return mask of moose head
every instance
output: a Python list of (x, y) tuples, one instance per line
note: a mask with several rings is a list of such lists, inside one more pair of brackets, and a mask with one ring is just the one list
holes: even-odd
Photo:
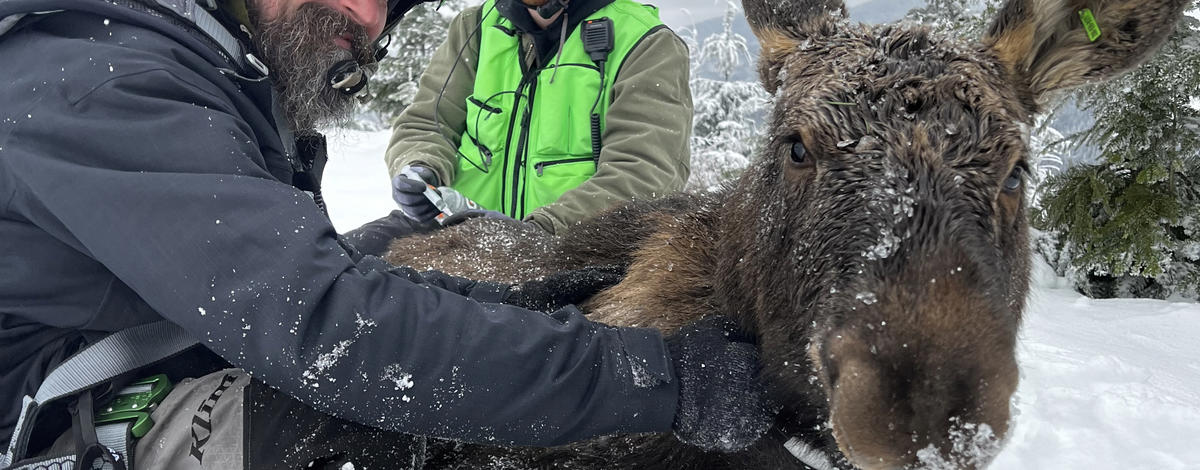
[(785, 408), (817, 409), (828, 433), (850, 464), (866, 469), (889, 469), (941, 463), (956, 468), (978, 468), (989, 462), (1009, 430), (1010, 400), (1019, 382), (1015, 346), (1029, 284), (1030, 252), (1025, 212), (1030, 161), (1028, 136), (1034, 117), (1055, 92), (1112, 77), (1137, 65), (1161, 45), (1182, 13), (1186, 0), (1012, 0), (1003, 6), (981, 42), (969, 43), (910, 25), (861, 26), (846, 22), (841, 0), (743, 0), (747, 17), (763, 48), (759, 77), (776, 102), (758, 160), (739, 180), (725, 209), (740, 217), (723, 217), (718, 252), (725, 253), (718, 264), (717, 299), (760, 337), (765, 374)]

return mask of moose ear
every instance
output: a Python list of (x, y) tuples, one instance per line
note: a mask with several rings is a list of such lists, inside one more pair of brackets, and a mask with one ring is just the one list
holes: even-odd
[(783, 30), (772, 28), (756, 29), (754, 31), (759, 40), (761, 48), (758, 66), (758, 70), (762, 84), (767, 92), (774, 95), (781, 84), (780, 80), (781, 72), (785, 61), (789, 54), (800, 46), (800, 40)]
[(801, 44), (803, 40), (818, 32), (823, 24), (833, 17), (846, 17), (846, 11), (843, 0), (742, 0), (743, 7), (748, 23), (761, 45), (762, 49), (759, 64), (760, 77), (766, 90), (773, 94), (778, 87), (779, 73), (787, 56)]
[(1088, 83), (1112, 78), (1136, 66), (1155, 52), (1174, 28), (1189, 0), (1009, 0), (1000, 10), (984, 39), (984, 45), (994, 53), (1013, 79), (1028, 86), (1036, 102), (1042, 102), (1048, 93)]

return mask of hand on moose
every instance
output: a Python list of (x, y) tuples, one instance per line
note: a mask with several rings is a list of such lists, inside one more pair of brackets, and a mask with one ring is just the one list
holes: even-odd
[(345, 242), (362, 254), (367, 255), (384, 256), (393, 240), (411, 235), (415, 233), (422, 233), (431, 230), (430, 224), (416, 223), (399, 210), (394, 210), (386, 216), (343, 234)]
[(625, 267), (615, 266), (593, 266), (575, 270), (559, 272), (537, 280), (528, 281), (511, 287), (502, 302), (535, 311), (552, 312), (568, 305), (581, 303), (600, 291), (619, 283), (625, 275)]
[(424, 193), (428, 185), (438, 186), (438, 179), (431, 169), (415, 165), (407, 165), (392, 179), (392, 196), (405, 216), (417, 222), (427, 222), (435, 218), (441, 211), (426, 197)]
[(470, 209), (453, 214), (442, 221), (443, 226), (447, 227), (458, 224), (470, 219), (479, 218), (505, 219), (515, 221), (516, 220), (501, 212), (492, 210), (482, 209)]
[(759, 356), (754, 344), (731, 320), (723, 316), (714, 316), (685, 326), (666, 339), (680, 386), (680, 397), (673, 428), (676, 436), (680, 441), (708, 451), (734, 452), (747, 448), (764, 435), (772, 425), (774, 414), (766, 396), (765, 387), (758, 378)]

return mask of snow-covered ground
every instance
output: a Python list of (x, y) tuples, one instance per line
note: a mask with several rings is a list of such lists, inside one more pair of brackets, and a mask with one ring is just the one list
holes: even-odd
[(345, 232), (386, 215), (397, 207), (390, 197), (390, 180), (383, 158), (390, 135), (389, 131), (372, 132), (336, 130), (327, 132), (329, 157), (323, 181), (323, 194), (335, 227), (340, 232)]
[[(1039, 264), (1019, 348), (1022, 378), (1015, 402), (1015, 424), (1008, 444), (991, 468), (1006, 470), (1057, 469), (1067, 470), (1200, 469), (1200, 304), (1142, 300), (1090, 300), (1075, 293), (1047, 267)], [(382, 216), (393, 208), (382, 158), (389, 133), (340, 131), (330, 138), (330, 162), (325, 179), (325, 194), (337, 228), (342, 232)]]
[(1091, 300), (1076, 293), (1047, 266), (1039, 264), (1018, 351), (1022, 377), (1016, 399), (1016, 421), (1009, 444), (992, 467), (999, 469), (1200, 469), (1200, 304), (1145, 300)]

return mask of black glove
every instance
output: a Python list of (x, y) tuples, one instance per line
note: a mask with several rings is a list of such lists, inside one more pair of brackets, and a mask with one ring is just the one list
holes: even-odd
[(444, 219), (441, 223), (444, 227), (450, 227), (474, 218), (481, 218), (516, 220), (501, 212), (497, 211), (482, 209), (469, 209), (457, 213)]
[(347, 242), (363, 255), (383, 256), (393, 239), (405, 237), (417, 233), (426, 233), (437, 227), (436, 223), (418, 223), (409, 218), (400, 211), (396, 209), (388, 215), (343, 234)]
[(620, 282), (625, 274), (625, 268), (618, 266), (593, 266), (575, 270), (559, 272), (537, 280), (528, 281), (511, 287), (503, 298), (502, 303), (542, 312), (552, 312), (568, 305), (581, 303), (593, 295)]
[(765, 434), (772, 426), (774, 414), (766, 396), (765, 388), (757, 376), (760, 365), (757, 349), (729, 318), (715, 315), (683, 327), (666, 340), (680, 387), (679, 403), (673, 427), (676, 437), (681, 441), (708, 451), (734, 452), (750, 446)]
[(438, 186), (438, 179), (432, 170), (421, 166), (407, 165), (401, 169), (400, 173), (392, 179), (392, 196), (404, 215), (417, 222), (427, 222), (434, 219), (441, 211), (423, 194), (429, 185)]

